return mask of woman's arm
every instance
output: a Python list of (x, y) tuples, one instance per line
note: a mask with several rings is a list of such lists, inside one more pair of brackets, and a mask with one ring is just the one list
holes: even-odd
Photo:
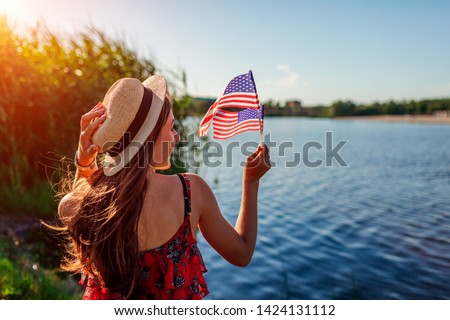
[(216, 199), (212, 191), (203, 179), (197, 176), (196, 183), (199, 187), (201, 196), (200, 205), (200, 214), (199, 227), (204, 237), (213, 248), (228, 261), (233, 264), (239, 266), (246, 266), (251, 260), (255, 248), (257, 235), (257, 197), (260, 179), (270, 168), (270, 164), (267, 146), (260, 146), (256, 152), (247, 158), (242, 181), (242, 194), (240, 210), (235, 226), (231, 226), (221, 213)]
[[(78, 164), (84, 167), (88, 167), (93, 161), (96, 161), (96, 157), (99, 147), (92, 143), (92, 136), (98, 128), (104, 121), (106, 119), (105, 108), (100, 101), (95, 107), (81, 117), (80, 126), (80, 134), (78, 148), (78, 159), (76, 160)], [(92, 169), (80, 171), (77, 166), (74, 181), (74, 187), (79, 178), (89, 178), (97, 169), (97, 165)]]
[[(80, 126), (81, 127), (78, 148), (78, 159), (76, 159), (79, 165), (87, 167), (95, 160), (99, 147), (92, 143), (92, 136), (96, 130), (105, 120), (105, 107), (99, 102), (95, 107), (81, 117)], [(74, 212), (72, 197), (72, 192), (70, 192), (61, 199), (58, 205), (58, 211), (61, 219), (67, 226)], [(72, 188), (74, 188), (77, 182), (80, 178), (84, 178), (88, 179), (97, 169), (96, 166), (92, 169), (80, 171), (77, 166)]]

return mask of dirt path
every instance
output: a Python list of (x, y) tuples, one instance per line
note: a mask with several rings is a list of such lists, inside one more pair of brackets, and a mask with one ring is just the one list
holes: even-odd
[[(14, 239), (14, 241), (22, 241), (27, 238), (30, 234), (35, 234), (39, 232), (42, 227), (39, 219), (29, 216), (24, 216), (9, 214), (0, 214), (0, 236)], [(45, 221), (48, 222), (48, 220)]]

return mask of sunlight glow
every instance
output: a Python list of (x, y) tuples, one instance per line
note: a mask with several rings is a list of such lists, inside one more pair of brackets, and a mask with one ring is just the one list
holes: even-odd
[(17, 1), (11, 0), (0, 0), (0, 14), (4, 13), (8, 13), (9, 12), (14, 11), (14, 10), (17, 6)]

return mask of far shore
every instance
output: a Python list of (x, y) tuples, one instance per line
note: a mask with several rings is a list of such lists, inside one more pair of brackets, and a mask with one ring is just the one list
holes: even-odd
[(450, 124), (450, 116), (423, 115), (381, 115), (379, 116), (353, 116), (337, 117), (334, 119), (341, 120), (353, 120), (374, 121), (399, 122), (421, 123), (436, 124)]

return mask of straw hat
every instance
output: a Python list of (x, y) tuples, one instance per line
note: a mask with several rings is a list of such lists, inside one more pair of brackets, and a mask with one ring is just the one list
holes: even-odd
[(108, 176), (112, 176), (127, 166), (130, 161), (144, 144), (157, 123), (167, 92), (167, 83), (165, 77), (158, 75), (154, 75), (147, 79), (142, 84), (138, 79), (130, 78), (124, 78), (117, 81), (109, 88), (103, 100), (107, 116), (104, 122), (97, 130), (93, 136), (93, 143), (100, 147), (100, 152), (106, 152), (103, 168), (104, 174)]

